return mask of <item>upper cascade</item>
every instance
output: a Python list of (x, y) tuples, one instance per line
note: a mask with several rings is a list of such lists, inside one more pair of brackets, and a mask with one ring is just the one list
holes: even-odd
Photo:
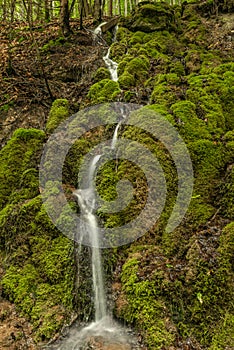
[[(118, 81), (118, 75), (117, 71), (118, 67), (118, 63), (112, 60), (111, 61), (110, 54), (110, 46), (105, 56), (103, 56), (103, 59), (110, 73), (112, 81)], [(95, 29), (93, 33), (94, 33), (95, 37), (99, 37), (98, 38), (102, 37), (102, 27), (107, 24), (107, 22), (103, 22)], [(113, 32), (114, 33), (113, 42), (116, 40), (116, 34), (119, 26), (115, 25)]]

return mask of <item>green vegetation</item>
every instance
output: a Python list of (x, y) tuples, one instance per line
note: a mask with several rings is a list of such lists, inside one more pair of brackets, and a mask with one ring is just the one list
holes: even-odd
[(60, 123), (66, 119), (69, 115), (69, 104), (67, 100), (63, 99), (58, 99), (53, 102), (46, 125), (46, 132), (48, 133), (52, 133)]
[(59, 37), (55, 40), (51, 40), (41, 48), (41, 51), (45, 53), (49, 53), (47, 52), (50, 51), (52, 52), (55, 47), (58, 46), (63, 45), (65, 42), (65, 38), (63, 37)]
[[(136, 126), (121, 126), (119, 130), (120, 137), (136, 141), (145, 146), (158, 161), (163, 171), (167, 187), (166, 202), (160, 218), (145, 235), (126, 247), (104, 252), (105, 270), (114, 286), (115, 316), (132, 325), (138, 330), (149, 350), (177, 348), (179, 341), (185, 349), (189, 340), (199, 349), (222, 350), (234, 348), (234, 272), (233, 268), (234, 254), (234, 111), (233, 99), (234, 65), (230, 60), (229, 51), (222, 52), (221, 46), (210, 46), (209, 26), (207, 16), (214, 11), (215, 2), (206, 0), (200, 4), (190, 3), (181, 7), (162, 2), (152, 3), (141, 2), (130, 16), (121, 19), (115, 42), (111, 47), (111, 57), (118, 62), (118, 82), (111, 81), (108, 69), (101, 67), (92, 76), (92, 83), (82, 103), (86, 106), (115, 101), (133, 102), (146, 105), (128, 118), (147, 122), (146, 110), (162, 115), (176, 128), (186, 144), (193, 164), (194, 176), (194, 189), (187, 213), (181, 224), (172, 232), (166, 232), (166, 226), (173, 209), (177, 195), (178, 177), (172, 156), (160, 140)], [(71, 318), (72, 313), (76, 312), (80, 321), (92, 319), (91, 293), (88, 249), (81, 249), (79, 270), (74, 257), (75, 244), (59, 233), (48, 217), (41, 200), (38, 177), (38, 167), (46, 135), (53, 133), (57, 126), (69, 116), (69, 100), (57, 99), (52, 105), (46, 125), (46, 132), (34, 129), (18, 129), (0, 152), (0, 253), (3, 275), (1, 283), (2, 295), (16, 305), (18, 311), (32, 323), (34, 339), (38, 342), (52, 338)], [(96, 184), (100, 197), (110, 202), (117, 198), (119, 180), (129, 180), (133, 185), (133, 197), (127, 207), (116, 213), (109, 213), (107, 204), (98, 209), (98, 221), (107, 227), (121, 226), (137, 217), (147, 201), (147, 183), (143, 170), (131, 161), (111, 159), (98, 170)], [(113, 127), (108, 125), (86, 133), (84, 126), (82, 138), (75, 142), (67, 154), (63, 169), (63, 188), (69, 205), (74, 211), (78, 209), (71, 195), (73, 188), (77, 186), (77, 176), (84, 156), (92, 147), (113, 136)], [(52, 181), (46, 190), (52, 195), (58, 195), (58, 187)], [(60, 44), (60, 40), (45, 45), (43, 50), (47, 52)], [(103, 107), (103, 119), (112, 117), (107, 108)], [(125, 151), (130, 155), (136, 151), (132, 143)], [(58, 220), (63, 221), (66, 214), (62, 213)], [(147, 164), (147, 170), (151, 170), (151, 164)], [(221, 9), (229, 7), (222, 3)], [(73, 129), (74, 134), (82, 129)], [(138, 153), (138, 160), (144, 157)]]
[(99, 82), (98, 82), (91, 87), (88, 94), (88, 98), (92, 101), (93, 105), (94, 103), (96, 104), (106, 102), (115, 101), (120, 91), (118, 82), (115, 82), (109, 79), (104, 79)]

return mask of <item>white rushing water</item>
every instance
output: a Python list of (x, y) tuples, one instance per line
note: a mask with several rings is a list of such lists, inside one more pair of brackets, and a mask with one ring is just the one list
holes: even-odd
[(92, 160), (89, 167), (88, 175), (87, 190), (78, 190), (74, 191), (74, 195), (77, 197), (81, 212), (82, 219), (83, 225), (80, 230), (83, 230), (82, 235), (87, 234), (89, 235), (89, 239), (91, 246), (92, 252), (91, 256), (91, 260), (93, 283), (94, 300), (95, 316), (95, 321), (98, 322), (103, 318), (107, 316), (106, 303), (106, 296), (104, 286), (104, 282), (102, 268), (101, 256), (99, 240), (99, 233), (97, 221), (94, 211), (95, 207), (95, 192), (93, 183), (93, 179), (96, 168), (98, 161), (102, 155), (95, 155)]
[[(106, 296), (104, 286), (102, 267), (101, 258), (101, 253), (99, 247), (99, 233), (96, 216), (93, 212), (94, 202), (90, 205), (89, 201), (86, 196), (88, 192), (86, 191), (79, 190), (74, 192), (77, 197), (81, 212), (83, 225), (81, 229), (85, 231), (81, 234), (89, 234), (90, 243), (92, 246), (91, 263), (92, 269), (93, 287), (94, 297), (95, 319), (96, 322), (107, 316), (106, 303)], [(93, 191), (90, 191), (91, 198), (94, 198), (94, 194)], [(91, 168), (92, 167), (93, 163), (92, 161)]]
[(118, 65), (117, 63), (110, 59), (110, 48), (109, 48), (107, 53), (103, 58), (104, 61), (110, 73), (111, 77), (112, 80), (114, 81), (118, 81), (118, 72), (117, 74)]
[(121, 124), (121, 120), (117, 125), (114, 132), (111, 144), (111, 149), (115, 149), (118, 138), (118, 131)]
[(96, 29), (95, 27), (94, 34), (97, 35), (102, 36), (102, 31), (101, 27), (107, 23), (105, 22), (101, 23)]
[[(98, 322), (103, 319), (107, 318), (107, 300), (104, 285), (104, 281), (102, 265), (101, 254), (99, 240), (99, 232), (96, 215), (95, 214), (95, 201), (96, 203), (95, 194), (94, 177), (98, 162), (102, 156), (102, 154), (98, 154), (93, 157), (89, 165), (86, 189), (79, 189), (73, 192), (77, 198), (81, 213), (81, 217), (83, 225), (80, 229), (83, 230), (82, 235), (88, 234), (92, 252), (91, 257), (92, 274), (93, 282), (94, 303), (95, 313), (95, 322)], [(111, 144), (111, 149), (115, 149), (118, 137), (118, 132), (121, 122), (121, 120), (117, 125), (114, 132)]]
[[(103, 56), (103, 59), (110, 73), (112, 81), (118, 81), (118, 76), (117, 71), (118, 67), (118, 63), (117, 63), (110, 58), (110, 46), (105, 56)], [(95, 41), (100, 40), (98, 39), (102, 38), (102, 26), (106, 24), (106, 22), (102, 22), (93, 32), (94, 36), (96, 39)], [(119, 26), (115, 26), (114, 30), (113, 43), (116, 39), (116, 35), (118, 27)]]

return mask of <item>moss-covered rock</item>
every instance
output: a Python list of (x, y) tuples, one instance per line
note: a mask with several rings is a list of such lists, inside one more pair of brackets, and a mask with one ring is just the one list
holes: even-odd
[(63, 99), (58, 99), (53, 102), (46, 125), (46, 132), (50, 134), (51, 133), (57, 128), (59, 124), (67, 118), (69, 117), (69, 103), (67, 100)]
[(118, 82), (115, 82), (109, 79), (105, 79), (93, 85), (90, 89), (88, 93), (88, 97), (93, 104), (96, 103), (100, 103), (112, 101), (115, 101), (117, 97), (120, 92), (120, 90)]
[(140, 31), (143, 32), (148, 33), (156, 31), (168, 29), (175, 30), (176, 28), (175, 24), (177, 20), (176, 15), (171, 7), (166, 3), (148, 3), (144, 2), (135, 8), (135, 12), (131, 17), (124, 20), (122, 22), (124, 26), (134, 32)]
[(127, 89), (131, 87), (135, 86), (135, 79), (133, 75), (127, 72), (123, 74), (122, 74), (119, 79), (118, 81), (119, 83), (120, 88), (123, 89)]
[(161, 84), (156, 83), (152, 93), (151, 96), (151, 103), (156, 104), (160, 104), (168, 106), (168, 107), (172, 105), (177, 99), (177, 98), (171, 87), (170, 87), (165, 83), (159, 83)]
[[(139, 274), (141, 269), (140, 266), (142, 258), (140, 251), (131, 254), (123, 266), (121, 276), (122, 290), (124, 299), (117, 312), (129, 322), (134, 323), (143, 330), (148, 349), (160, 349), (164, 346), (168, 346), (172, 344), (175, 336), (173, 326), (168, 323), (167, 319), (168, 315), (168, 311), (163, 300), (159, 295), (160, 294), (157, 288), (157, 283), (160, 283), (160, 276), (162, 279), (162, 274), (155, 271), (155, 277), (152, 281), (146, 280), (141, 280)], [(148, 253), (147, 248), (149, 247), (145, 247), (145, 253)]]
[(7, 202), (12, 201), (18, 202), (19, 199), (24, 200), (32, 198), (37, 195), (39, 190), (38, 176), (38, 166), (40, 159), (41, 150), (45, 139), (45, 134), (43, 131), (34, 129), (19, 129), (14, 132), (12, 137), (1, 151), (0, 156), (1, 167), (0, 172), (0, 208), (2, 208)]
[(126, 53), (127, 49), (127, 45), (123, 43), (116, 42), (111, 45), (111, 49), (110, 53), (113, 60), (117, 62), (119, 62), (121, 59)]
[(95, 83), (101, 80), (106, 79), (110, 79), (111, 77), (110, 78), (110, 73), (108, 69), (104, 67), (100, 67), (93, 75), (92, 79), (94, 83)]
[(0, 218), (1, 234), (1, 247), (8, 246), (10, 250), (5, 253), (5, 272), (1, 282), (3, 295), (16, 304), (17, 308), (30, 320), (34, 328), (34, 334), (35, 340), (39, 341), (51, 338), (66, 321), (72, 308), (73, 296), (73, 279), (72, 274), (74, 273), (73, 260), (73, 248), (71, 242), (57, 231), (44, 210), (40, 196), (31, 200), (20, 206), (18, 204), (6, 206), (1, 212)]

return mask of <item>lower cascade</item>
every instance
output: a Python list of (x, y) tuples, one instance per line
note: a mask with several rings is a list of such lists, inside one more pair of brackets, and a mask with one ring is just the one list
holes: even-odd
[[(82, 222), (80, 229), (83, 236), (88, 234), (91, 248), (91, 259), (93, 286), (95, 317), (94, 322), (83, 328), (79, 328), (75, 325), (70, 328), (67, 335), (64, 339), (58, 340), (47, 348), (55, 350), (87, 350), (91, 349), (108, 350), (136, 350), (141, 348), (138, 344), (136, 338), (132, 335), (132, 331), (117, 324), (108, 312), (107, 307), (107, 298), (104, 284), (104, 280), (101, 257), (101, 250), (99, 247), (99, 232), (95, 210), (96, 202), (93, 181), (98, 162), (103, 155), (103, 154), (95, 155), (91, 160), (88, 169), (86, 185), (87, 188), (75, 190), (73, 193), (77, 200), (79, 205)], [(120, 121), (116, 127), (111, 142), (110, 149), (115, 150), (118, 139), (118, 131), (122, 121)], [(125, 114), (121, 116), (125, 119)]]
[(114, 81), (118, 81), (118, 76), (117, 72), (118, 64), (112, 60), (111, 60), (109, 56), (110, 54), (110, 48), (109, 48), (107, 53), (103, 58), (104, 61), (110, 73), (111, 77), (112, 80)]

